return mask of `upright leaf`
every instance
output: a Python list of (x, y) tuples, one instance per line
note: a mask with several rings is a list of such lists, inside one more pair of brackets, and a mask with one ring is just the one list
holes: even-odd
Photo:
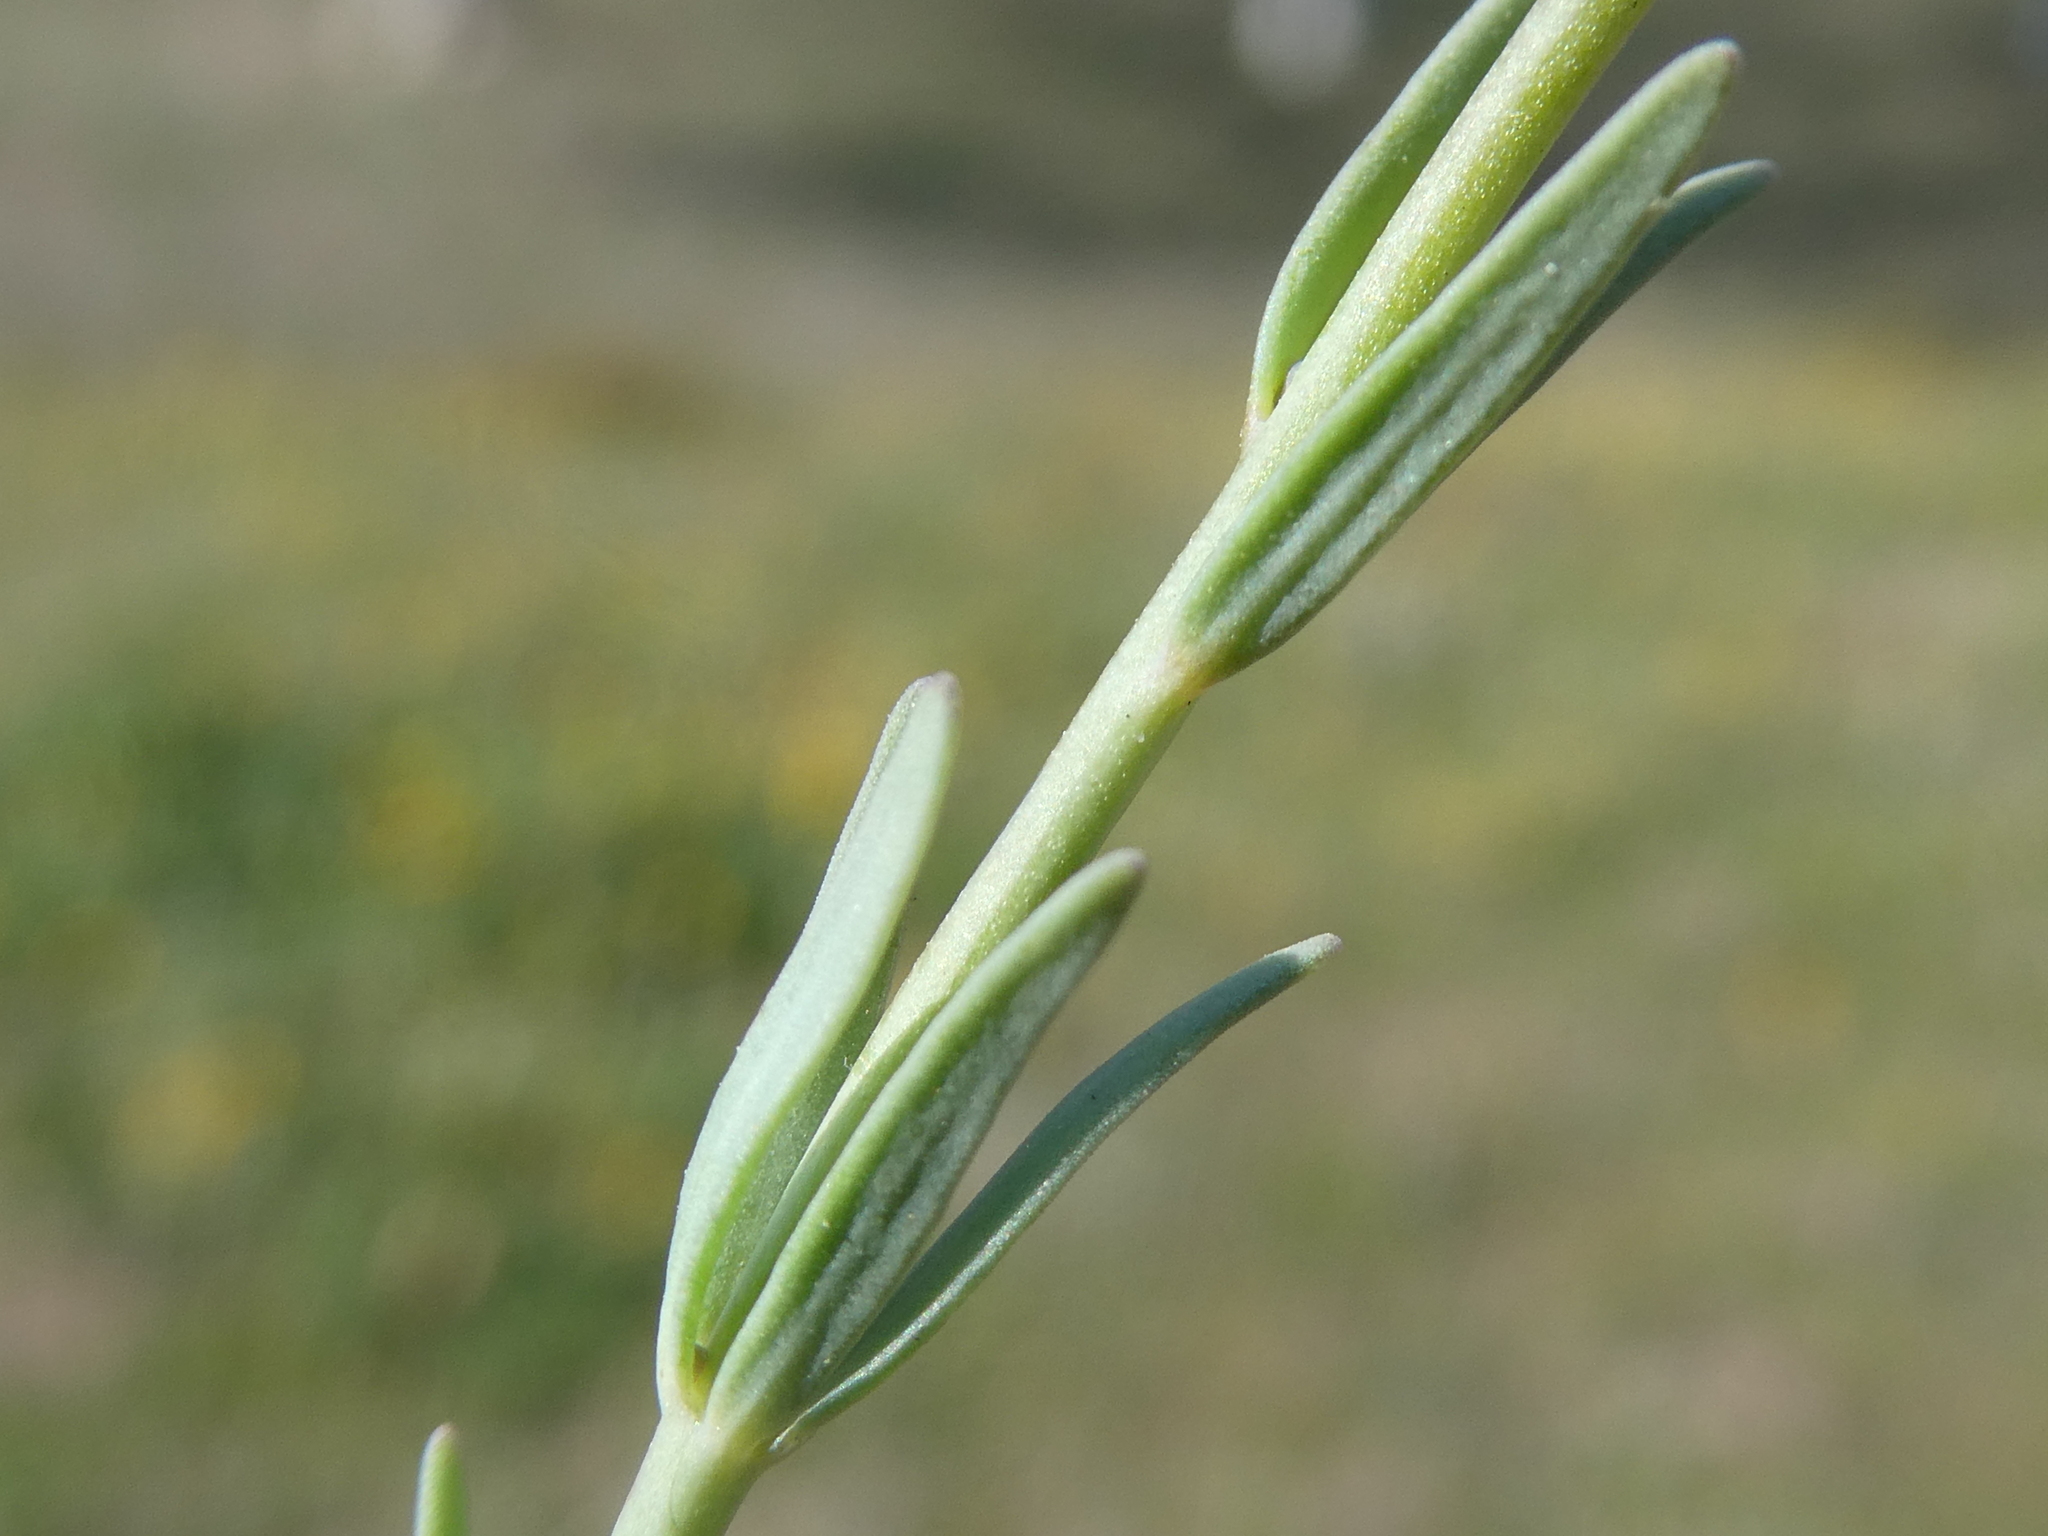
[(687, 1401), (699, 1406), (713, 1361), (698, 1358), (698, 1343), (727, 1298), (878, 1013), (901, 915), (930, 839), (950, 769), (957, 733), (957, 684), (942, 673), (911, 684), (891, 713), (798, 940), (745, 1036), (713, 1100), (682, 1183), (657, 1340), (657, 1383), (664, 1411)]
[(1334, 312), (1352, 278), (1456, 118), (1535, 0), (1480, 0), (1446, 35), (1320, 198), (1283, 263), (1266, 306), (1255, 345), (1246, 432), (1269, 417), (1284, 388), (1288, 372), (1306, 354)]
[(1143, 856), (1128, 850), (1106, 854), (1065, 882), (977, 968), (917, 1041), (865, 1111), (793, 1226), (732, 1344), (711, 1395), (707, 1411), (740, 1423), (759, 1408), (792, 1412), (826, 1380), (839, 1357), (867, 1326), (928, 1236), (1028, 1054), (1046, 1025), (1101, 952), (1135, 899), (1144, 874)]
[(1731, 44), (1709, 44), (1681, 57), (1652, 80), (1538, 193), (1421, 316), (1338, 399), (1308, 436), (1238, 505), (1218, 504), (1224, 531), (1212, 540), (1198, 532), (1184, 608), (1190, 642), (1225, 676), (1265, 654), (1294, 633), (1517, 403), (1529, 383), (1634, 249), (1676, 176), (1710, 126), (1732, 78), (1736, 56)]
[(1262, 461), (1296, 443), (1341, 393), (1433, 303), (1492, 237), (1562, 133), (1584, 98), (1646, 13), (1650, 0), (1536, 0), (1465, 105), (1349, 283), (1329, 321), (1297, 367), (1271, 424), (1247, 444)]
[(454, 1426), (445, 1424), (433, 1431), (426, 1444), (421, 1461), (415, 1507), (414, 1536), (467, 1536), (468, 1524), (466, 1484)]

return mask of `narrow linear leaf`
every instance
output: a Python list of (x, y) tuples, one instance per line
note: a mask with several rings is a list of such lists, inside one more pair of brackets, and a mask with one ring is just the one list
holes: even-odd
[(1493, 237), (1591, 89), (1646, 14), (1651, 0), (1538, 0), (1502, 50), (1357, 271), (1322, 334), (1295, 369), (1261, 450), (1269, 462), (1299, 439), (1352, 382), (1425, 311)]
[(1695, 241), (1764, 191), (1777, 178), (1777, 167), (1770, 161), (1753, 160), (1725, 165), (1693, 177), (1678, 187), (1663, 203), (1651, 227), (1604, 290), (1555, 349), (1548, 362), (1524, 392), (1517, 408), (1538, 390), (1606, 320)]
[(682, 1184), (657, 1339), (657, 1385), (665, 1410), (688, 1400), (699, 1406), (712, 1361), (699, 1360), (695, 1344), (721, 1308), (879, 1012), (902, 913), (934, 828), (957, 739), (958, 684), (941, 673), (911, 684), (890, 714), (801, 934), (740, 1045), (710, 1107)]
[(420, 1467), (415, 1507), (414, 1536), (468, 1536), (467, 1490), (455, 1427), (445, 1424), (433, 1431), (426, 1444)]
[(1535, 0), (1480, 0), (1443, 39), (1323, 193), (1279, 270), (1255, 343), (1247, 421), (1248, 434), (1270, 415), (1284, 388), (1288, 372), (1306, 353), (1327, 324), (1355, 273), (1460, 112)]
[(1272, 650), (1305, 623), (1506, 414), (1634, 248), (1680, 170), (1710, 126), (1732, 79), (1737, 55), (1731, 44), (1707, 44), (1677, 59), (1631, 99), (1523, 208), (1426, 311), (1342, 394), (1304, 440), (1251, 492), (1243, 508), (1218, 507), (1232, 525), (1192, 575), (1187, 606), (1191, 643), (1225, 676)]
[(825, 1391), (807, 1407), (776, 1444), (782, 1450), (874, 1388), (946, 1320), (1110, 1133), (1161, 1086), (1225, 1031), (1298, 981), (1340, 946), (1334, 935), (1324, 935), (1264, 957), (1203, 992), (1153, 1025), (1082, 1082), (1047, 1115), (961, 1213), (928, 1248), (837, 1368)]
[(1096, 860), (1065, 882), (979, 966), (921, 1036), (858, 1123), (784, 1245), (721, 1369), (707, 1411), (737, 1423), (763, 1404), (788, 1412), (813, 1395), (845, 1351), (870, 1323), (937, 1223), (961, 1175), (1043, 1029), (1106, 946), (1136, 897), (1146, 866), (1141, 854), (1123, 849)]

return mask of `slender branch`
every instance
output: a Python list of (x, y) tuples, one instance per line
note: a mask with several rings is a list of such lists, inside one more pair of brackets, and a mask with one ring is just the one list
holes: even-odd
[(1179, 645), (1174, 613), (1155, 599), (1112, 657), (1004, 828), (958, 896), (901, 986), (867, 1046), (872, 1056), (928, 1022), (978, 963), (1060, 884), (1100, 851), (1110, 832), (1174, 737), (1209, 678), (1198, 659)]
[(613, 1536), (722, 1536), (748, 1491), (769, 1463), (765, 1452), (751, 1449), (715, 1426), (680, 1412), (661, 1418), (613, 1530)]

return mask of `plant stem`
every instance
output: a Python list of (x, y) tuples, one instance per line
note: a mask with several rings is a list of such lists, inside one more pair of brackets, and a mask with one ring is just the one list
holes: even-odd
[[(681, 1407), (662, 1417), (613, 1536), (721, 1536), (782, 1435), (816, 1406), (822, 1359), (804, 1308), (841, 1306), (845, 1292), (819, 1280), (845, 1253), (875, 1276), (898, 1252), (858, 1233), (858, 1203), (832, 1183), (845, 1151), (924, 1032), (987, 957), (1096, 854), (1204, 691), (1293, 632), (1259, 629), (1272, 607), (1212, 612), (1210, 595), (1264, 569), (1265, 551), (1305, 526), (1304, 543), (1285, 548), (1271, 602), (1292, 601), (1345, 527), (1329, 519), (1356, 515), (1355, 482), (1334, 479), (1366, 416), (1337, 408), (1355, 397), (1371, 405), (1420, 376), (1414, 353), (1462, 347), (1474, 299), (1465, 290), (1371, 379), (1346, 393), (1487, 245), (1588, 90), (1639, 20), (1651, 0), (1533, 0), (1514, 34), (1465, 104), (1355, 272), (1324, 328), (1286, 380), (1273, 413), (1252, 435), (1222, 492), (1080, 706), (1019, 805), (950, 908), (883, 1013), (827, 1110), (804, 1124), (810, 1142), (792, 1171), (781, 1164), (756, 1221), (751, 1215), (721, 1316), (662, 1347), (702, 1351), (705, 1417)], [(1526, 324), (1518, 345), (1554, 341), (1580, 312), (1566, 303), (1583, 290), (1548, 284), (1553, 310), (1532, 309), (1515, 288), (1522, 245), (1507, 240), (1503, 260), (1478, 270), (1482, 298), (1501, 287), (1503, 323)], [(1490, 332), (1473, 332), (1506, 361), (1486, 375), (1452, 431), (1418, 463), (1439, 477), (1496, 419), (1486, 379), (1518, 385), (1542, 357), (1514, 352)], [(1621, 239), (1668, 186), (1617, 180), (1619, 202), (1593, 205)], [(1365, 544), (1286, 621), (1296, 626), (1337, 588), (1374, 545)], [(1604, 244), (1582, 265), (1588, 281), (1612, 270)], [(893, 1135), (907, 1109), (892, 1098), (878, 1134)], [(1654, 157), (1638, 166), (1638, 179), (1675, 170)], [(873, 1159), (847, 1164), (853, 1182), (882, 1166)], [(1587, 187), (1565, 180), (1563, 196), (1586, 201)], [(1695, 90), (1701, 132), (1713, 103)], [(1379, 535), (1407, 514), (1413, 500), (1398, 504)], [(1435, 481), (1415, 470), (1417, 498)], [(873, 1208), (896, 1220), (885, 1193)]]
[(1177, 615), (1163, 592), (1153, 600), (1116, 651), (1052, 751), (1023, 800), (959, 895), (905, 979), (868, 1046), (871, 1053), (927, 1023), (977, 964), (1062, 882), (1095, 855), (1170, 742), (1211, 676), (1179, 642)]
[(767, 1465), (767, 1458), (713, 1425), (680, 1412), (664, 1415), (657, 1427), (613, 1531), (613, 1536), (723, 1536), (747, 1492)]

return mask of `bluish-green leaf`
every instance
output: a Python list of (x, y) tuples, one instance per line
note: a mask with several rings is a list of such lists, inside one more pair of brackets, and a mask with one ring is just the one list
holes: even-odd
[(800, 936), (743, 1040), (712, 1102), (683, 1181), (660, 1320), (656, 1378), (665, 1411), (686, 1401), (699, 1408), (715, 1360), (702, 1357), (699, 1345), (723, 1307), (879, 1012), (901, 916), (933, 830), (956, 746), (958, 703), (955, 680), (943, 673), (914, 683), (899, 700), (886, 725)]
[(824, 1392), (811, 1403), (777, 1444), (782, 1449), (875, 1387), (944, 1322), (1116, 1126), (1218, 1036), (1297, 981), (1339, 947), (1335, 936), (1323, 935), (1265, 957), (1213, 986), (1148, 1029), (1082, 1082), (1053, 1109), (920, 1258), (840, 1364)]
[(1270, 415), (1285, 386), (1287, 374), (1320, 335), (1359, 266), (1534, 0), (1479, 0), (1447, 34), (1319, 199), (1282, 265), (1268, 301), (1255, 345), (1247, 420), (1247, 433)]
[(1220, 503), (1221, 536), (1197, 539), (1199, 566), (1189, 576), (1184, 611), (1188, 641), (1223, 676), (1268, 653), (1305, 623), (1508, 412), (1633, 250), (1716, 115), (1732, 79), (1737, 56), (1732, 45), (1717, 42), (1685, 54), (1653, 79), (1539, 191), (1439, 297), (1336, 401), (1304, 439), (1236, 506)]
[(443, 1424), (431, 1434), (425, 1446), (420, 1467), (415, 1507), (414, 1536), (467, 1536), (468, 1524), (466, 1485), (454, 1426)]
[(1356, 272), (1320, 336), (1293, 370), (1269, 424), (1246, 442), (1262, 473), (1298, 444), (1343, 392), (1449, 287), (1499, 229), (1584, 99), (1648, 10), (1648, 0), (1539, 0), (1519, 24)]
[(795, 1223), (721, 1367), (706, 1411), (727, 1422), (743, 1422), (761, 1410), (793, 1413), (827, 1381), (836, 1362), (871, 1321), (925, 1242), (1036, 1039), (1108, 942), (1135, 898), (1145, 870), (1142, 855), (1125, 850), (1104, 855), (1065, 882), (978, 967), (915, 1043), (867, 1107)]
[(1622, 305), (1699, 238), (1756, 197), (1776, 179), (1777, 168), (1771, 161), (1752, 160), (1722, 166), (1688, 179), (1665, 200), (1652, 225), (1589, 310), (1574, 325), (1522, 397), (1525, 402)]

